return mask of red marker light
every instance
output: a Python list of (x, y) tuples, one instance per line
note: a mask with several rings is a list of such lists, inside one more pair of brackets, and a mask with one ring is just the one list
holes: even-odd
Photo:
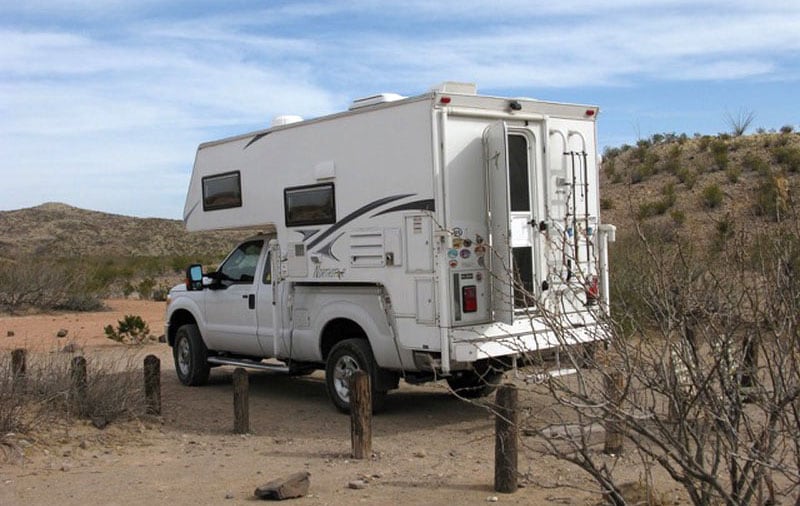
[(596, 111), (592, 109), (588, 109), (585, 111), (585, 115), (589, 117), (590, 117), (594, 116)]
[(440, 103), (443, 104), (449, 104), (451, 101), (451, 97), (443, 96), (440, 99)]
[(465, 313), (476, 312), (478, 308), (477, 294), (476, 287), (473, 285), (462, 287), (462, 311)]

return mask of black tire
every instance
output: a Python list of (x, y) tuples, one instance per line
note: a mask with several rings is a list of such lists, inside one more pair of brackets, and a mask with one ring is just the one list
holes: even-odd
[(207, 383), (210, 372), (210, 367), (208, 361), (208, 351), (203, 341), (197, 326), (193, 324), (184, 324), (177, 331), (173, 348), (173, 354), (177, 376), (182, 384), (189, 386), (200, 386)]
[(474, 399), (487, 396), (494, 392), (501, 382), (503, 377), (503, 371), (490, 370), (483, 373), (479, 373), (475, 371), (462, 371), (454, 373), (454, 375), (447, 378), (447, 383), (457, 396), (469, 399)]
[(325, 373), (326, 386), (329, 397), (336, 408), (343, 413), (349, 413), (350, 408), (349, 397), (349, 375), (356, 370), (364, 370), (369, 374), (372, 391), (372, 402), (373, 412), (378, 411), (383, 407), (387, 391), (376, 391), (378, 368), (368, 342), (364, 339), (346, 339), (336, 344), (327, 357)]

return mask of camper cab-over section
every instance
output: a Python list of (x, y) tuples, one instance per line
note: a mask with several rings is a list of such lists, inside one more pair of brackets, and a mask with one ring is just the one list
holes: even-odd
[[(225, 364), (299, 372), (325, 368), (327, 390), (340, 410), (349, 409), (348, 377), (355, 368), (369, 371), (376, 403), (403, 378), (412, 383), (444, 377), (465, 396), (490, 393), (502, 374), (520, 356), (603, 339), (604, 333), (597, 317), (607, 309), (606, 242), (613, 239), (613, 227), (600, 224), (596, 132), (597, 107), (478, 95), (473, 85), (448, 83), (428, 93), (408, 98), (387, 94), (359, 100), (347, 111), (302, 122), (296, 117), (265, 130), (203, 144), (198, 149), (183, 216), (188, 230), (259, 228), (265, 232), (243, 242), (214, 271), (203, 274), (198, 265), (187, 270), (187, 283), (172, 289), (167, 314), (167, 337), (174, 351), (178, 375), (185, 384), (205, 383), (210, 367)], [(266, 358), (278, 358), (281, 366), (261, 362)]]

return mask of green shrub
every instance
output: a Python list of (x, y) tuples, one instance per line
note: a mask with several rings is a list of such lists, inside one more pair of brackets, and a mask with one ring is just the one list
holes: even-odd
[(685, 213), (678, 209), (674, 209), (670, 212), (670, 216), (676, 225), (682, 225), (685, 223), (686, 217)]
[(728, 157), (728, 147), (727, 143), (721, 140), (717, 140), (712, 142), (710, 146), (712, 154), (713, 159), (716, 165), (719, 170), (725, 170), (727, 167), (729, 162)]
[(729, 182), (734, 184), (738, 182), (741, 175), (741, 168), (738, 166), (729, 166), (726, 170), (726, 175)]
[(701, 201), (704, 207), (711, 209), (719, 207), (722, 203), (724, 196), (722, 189), (717, 184), (713, 183), (704, 188), (701, 195)]
[(151, 299), (153, 290), (156, 284), (154, 279), (148, 277), (140, 281), (137, 286), (137, 290), (136, 290), (139, 294), (140, 299), (147, 300)]
[(107, 325), (104, 329), (106, 337), (117, 342), (132, 344), (141, 344), (147, 340), (152, 338), (149, 327), (145, 321), (139, 315), (125, 315), (123, 320), (119, 320), (116, 329), (111, 325)]
[(676, 144), (671, 147), (668, 152), (667, 157), (664, 163), (664, 170), (669, 173), (676, 175), (679, 170), (681, 166), (680, 163), (681, 149), (680, 145)]
[(729, 214), (728, 214), (715, 224), (715, 234), (711, 246), (712, 252), (721, 252), (730, 238), (733, 237), (734, 231), (734, 224)]
[(610, 198), (604, 197), (606, 198), (600, 198), (600, 206), (601, 210), (608, 210), (613, 209), (615, 208), (614, 203), (614, 201)]
[(770, 169), (769, 163), (756, 154), (752, 152), (747, 152), (744, 156), (742, 163), (744, 169), (756, 172), (760, 174), (765, 175), (769, 173)]
[(698, 147), (699, 151), (704, 151), (708, 149), (713, 139), (714, 138), (708, 135), (704, 135), (698, 138)]
[(756, 195), (755, 210), (756, 214), (767, 217), (773, 220), (778, 221), (789, 212), (789, 201), (788, 182), (785, 177), (768, 175), (763, 177), (757, 189)]
[(776, 162), (784, 166), (787, 171), (794, 173), (800, 171), (800, 148), (793, 146), (780, 146), (775, 148), (771, 151)]
[(698, 177), (697, 173), (686, 167), (682, 167), (676, 172), (676, 176), (681, 183), (685, 184), (688, 189), (692, 189), (696, 183)]
[(792, 125), (785, 125), (780, 128), (780, 133), (783, 134), (789, 134), (793, 132), (794, 128)]

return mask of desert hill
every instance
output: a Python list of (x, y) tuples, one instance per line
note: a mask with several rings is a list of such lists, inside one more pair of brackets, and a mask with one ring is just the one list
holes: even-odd
[(60, 203), (46, 203), (36, 207), (0, 212), (0, 258), (17, 258), (25, 256), (74, 257), (80, 256), (107, 257), (142, 256), (207, 255), (222, 255), (228, 251), (232, 244), (251, 232), (235, 231), (188, 233), (181, 221), (155, 218), (138, 218), (81, 209)]
[(715, 136), (660, 134), (641, 140), (634, 146), (627, 145), (616, 148), (606, 148), (601, 169), (601, 209), (603, 222), (616, 224), (622, 233), (632, 232), (637, 224), (652, 233), (665, 238), (679, 234), (701, 243), (718, 243), (734, 230), (748, 229), (766, 231), (776, 223), (793, 219), (798, 189), (800, 185), (800, 135), (785, 126), (780, 133), (763, 133), (737, 136), (721, 134)]

